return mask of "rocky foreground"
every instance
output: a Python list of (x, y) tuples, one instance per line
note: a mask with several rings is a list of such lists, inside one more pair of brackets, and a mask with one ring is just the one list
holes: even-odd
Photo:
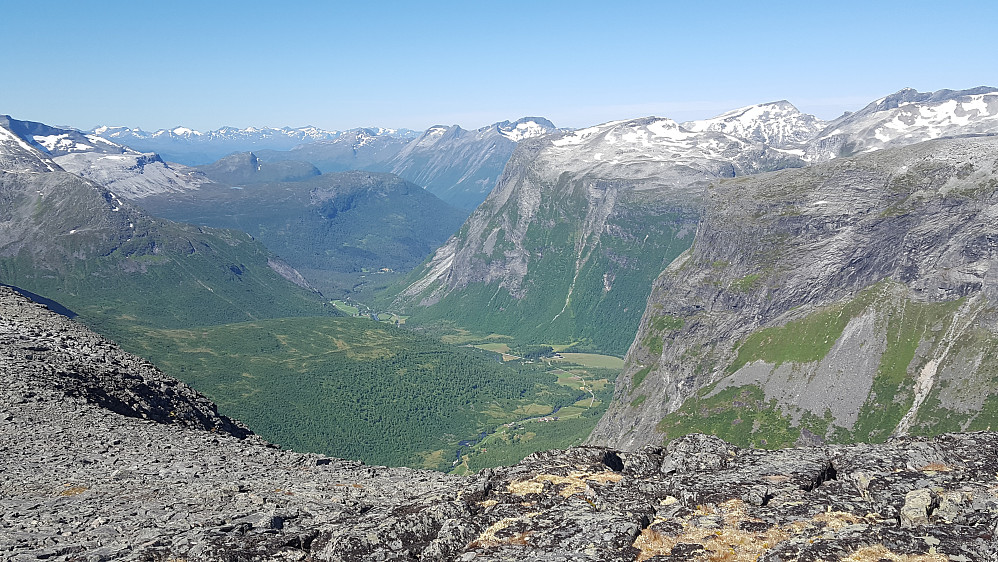
[(768, 451), (739, 449), (711, 436), (693, 435), (633, 453), (584, 447), (536, 454), (512, 467), (489, 470), (468, 479), (403, 468), (369, 467), (357, 462), (282, 451), (219, 414), (207, 399), (77, 324), (0, 287), (0, 560), (760, 560), (981, 561), (998, 559), (998, 435), (990, 433), (947, 434), (932, 440), (898, 439), (882, 445), (835, 446)]

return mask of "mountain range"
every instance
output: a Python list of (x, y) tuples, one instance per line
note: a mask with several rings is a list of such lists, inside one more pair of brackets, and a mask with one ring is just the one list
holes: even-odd
[(190, 165), (208, 164), (231, 153), (265, 149), (287, 150), (304, 143), (323, 141), (337, 138), (343, 133), (336, 131), (328, 131), (313, 127), (290, 128), (252, 127), (245, 128), (225, 127), (205, 132), (181, 126), (149, 132), (136, 128), (117, 126), (101, 126), (93, 129), (89, 133), (143, 152), (156, 152), (169, 161)]
[[(228, 127), (205, 133), (184, 127), (150, 133), (123, 127), (99, 127), (85, 135), (105, 140), (104, 145), (129, 147), (133, 152), (156, 153), (155, 159), (181, 163), (167, 165), (183, 173), (188, 170), (184, 165), (206, 166), (236, 153), (253, 152), (260, 162), (308, 162), (322, 172), (358, 170), (393, 173), (430, 191), (449, 204), (470, 210), (474, 209), (491, 190), (517, 143), (522, 140), (544, 135), (557, 130), (550, 121), (537, 117), (527, 117), (514, 121), (502, 121), (470, 132), (458, 126), (434, 126), (421, 133), (405, 129), (361, 128), (341, 132), (320, 130), (312, 127), (293, 129), (254, 128), (238, 129)], [(102, 166), (76, 164), (74, 173)], [(77, 152), (88, 153), (95, 152), (81, 147)], [(77, 157), (86, 161), (95, 157)], [(73, 131), (78, 138), (84, 133)]]
[(393, 173), (406, 180), (423, 187), (447, 203), (470, 211), (482, 202), (494, 185), (518, 142), (550, 133), (557, 130), (549, 120), (536, 117), (527, 117), (514, 121), (503, 121), (472, 131), (466, 130), (457, 125), (431, 127), (417, 136), (381, 130), (359, 129), (347, 132), (334, 139), (300, 145), (289, 151), (257, 151), (258, 156), (264, 161), (297, 160), (312, 162), (323, 172), (359, 170)]
[[(898, 146), (944, 136), (998, 132), (997, 93), (992, 87), (918, 94), (906, 89), (827, 124), (800, 113), (785, 101), (736, 110), (708, 120), (679, 125), (667, 119), (652, 118), (614, 122), (519, 143), (496, 187), (455, 236), (399, 286), (394, 304), (420, 322), (456, 318), (466, 328), (507, 334), (539, 342), (576, 344), (622, 356), (634, 339), (636, 317), (643, 313), (653, 278), (691, 244), (704, 206), (714, 195), (708, 187), (715, 180), (801, 166), (862, 151), (867, 153), (885, 146), (883, 127), (892, 126), (892, 144)], [(921, 120), (908, 118), (915, 114), (931, 116)]]

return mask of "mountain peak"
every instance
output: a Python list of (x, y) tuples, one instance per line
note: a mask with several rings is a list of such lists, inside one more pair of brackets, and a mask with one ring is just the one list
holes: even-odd
[(763, 143), (782, 148), (796, 146), (806, 141), (823, 129), (824, 123), (812, 115), (802, 113), (792, 104), (785, 100), (747, 106), (729, 111), (710, 119), (686, 122), (681, 125), (688, 130), (699, 132), (714, 131), (732, 135), (746, 140)]
[(557, 130), (553, 123), (544, 118), (536, 117), (523, 117), (513, 122), (505, 121), (494, 124), (494, 126), (502, 136), (516, 142), (529, 138), (539, 137), (548, 134)]

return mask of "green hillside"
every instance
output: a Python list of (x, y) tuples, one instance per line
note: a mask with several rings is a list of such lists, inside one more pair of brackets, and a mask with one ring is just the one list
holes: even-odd
[[(584, 209), (571, 209), (567, 200), (540, 210), (525, 233), (523, 245), (533, 258), (522, 282), (523, 292), (516, 298), (497, 280), (490, 283), (470, 283), (455, 290), (444, 292), (442, 298), (430, 306), (407, 306), (402, 308), (416, 324), (452, 324), (479, 334), (501, 333), (523, 343), (576, 343), (577, 349), (597, 351), (622, 357), (632, 342), (654, 279), (669, 262), (692, 244), (695, 214), (682, 208), (658, 206), (643, 200), (620, 204), (608, 221), (609, 225), (601, 236), (586, 234), (578, 221), (567, 220), (565, 216), (584, 214)], [(479, 255), (482, 270), (501, 262), (514, 247), (500, 235), (491, 256)], [(426, 274), (430, 264), (416, 270), (385, 294), (397, 294)], [(587, 245), (584, 263), (578, 268), (577, 241), (585, 236)], [(421, 294), (432, 294), (443, 281), (438, 281)], [(393, 305), (385, 297), (381, 306)]]

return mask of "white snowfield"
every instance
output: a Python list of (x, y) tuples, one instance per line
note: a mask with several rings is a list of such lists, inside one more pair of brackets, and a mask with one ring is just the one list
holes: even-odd
[(506, 138), (514, 142), (519, 142), (525, 139), (539, 137), (551, 132), (550, 128), (531, 120), (518, 123), (511, 129), (500, 127), (500, 134)]
[(724, 133), (748, 140), (762, 142), (777, 148), (791, 147), (806, 141), (817, 135), (827, 124), (812, 115), (802, 113), (789, 102), (783, 100), (739, 108), (722, 114), (710, 119), (686, 122), (681, 125), (690, 131), (701, 132), (712, 131)]

